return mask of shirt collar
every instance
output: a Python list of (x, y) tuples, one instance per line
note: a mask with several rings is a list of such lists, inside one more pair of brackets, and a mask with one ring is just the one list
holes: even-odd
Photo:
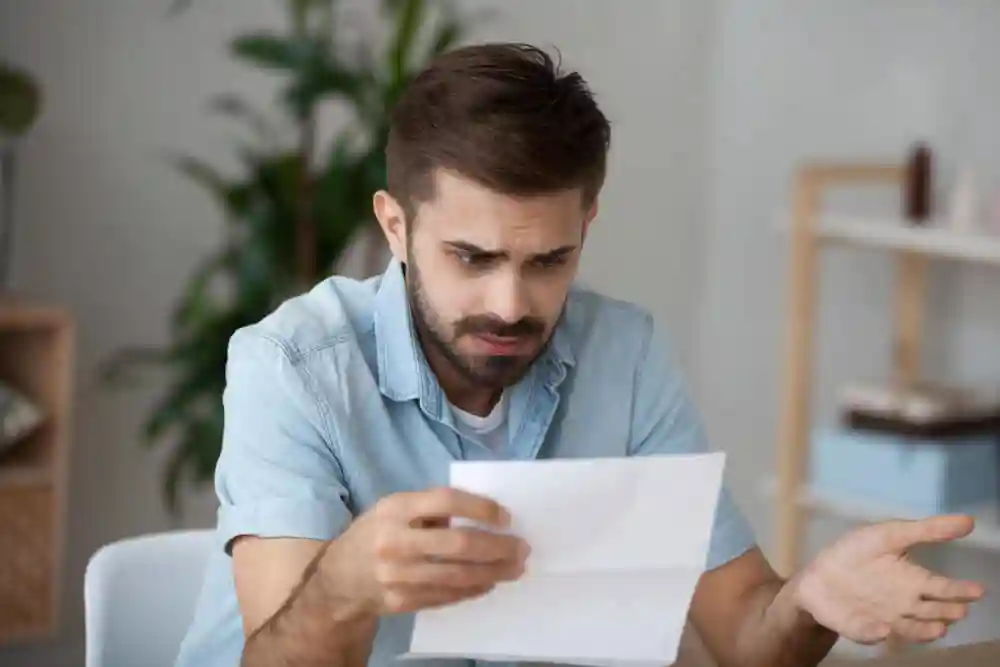
[[(402, 266), (398, 259), (392, 258), (382, 278), (375, 297), (374, 312), (374, 331), (377, 353), (379, 387), (382, 394), (391, 399), (398, 401), (413, 400), (430, 396), (436, 384), (414, 332)], [(567, 305), (546, 352), (534, 363), (538, 365), (551, 361), (560, 366), (571, 366), (576, 362), (567, 320), (570, 314)]]

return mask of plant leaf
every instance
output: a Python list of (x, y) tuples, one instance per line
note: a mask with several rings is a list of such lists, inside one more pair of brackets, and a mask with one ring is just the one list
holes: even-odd
[(178, 491), (186, 473), (192, 473), (196, 482), (206, 482), (212, 478), (222, 447), (223, 423), (223, 411), (220, 399), (214, 407), (201, 416), (187, 418), (177, 424), (181, 431), (181, 436), (168, 461), (164, 476), (163, 494), (166, 506), (171, 515), (178, 517), (182, 513), (178, 498)]
[(283, 94), (284, 101), (292, 111), (294, 117), (301, 122), (310, 117), (315, 106), (324, 99), (332, 97), (341, 97), (359, 106), (361, 83), (359, 77), (345, 67), (336, 63), (331, 58), (311, 64), (309, 70), (289, 83)]
[(231, 45), (232, 53), (237, 57), (264, 68), (295, 71), (303, 67), (308, 61), (315, 46), (308, 40), (295, 40), (268, 32), (256, 32), (243, 35), (234, 39)]
[(456, 20), (448, 20), (437, 27), (431, 48), (431, 58), (445, 52), (452, 48), (460, 39), (462, 35), (462, 25)]
[[(200, 402), (220, 396), (224, 385), (224, 376), (220, 382), (220, 370), (213, 363), (203, 363), (199, 366), (195, 366), (188, 369), (186, 373), (156, 405), (144, 428), (144, 439), (149, 446), (153, 444), (186, 417), (195, 413)], [(224, 361), (222, 368), (224, 373)]]
[(256, 136), (270, 146), (275, 147), (279, 144), (278, 133), (266, 116), (243, 98), (233, 93), (215, 96), (209, 106), (212, 111), (243, 122), (253, 131)]
[(178, 500), (178, 489), (186, 468), (189, 464), (188, 448), (184, 443), (180, 443), (175, 448), (168, 459), (163, 478), (163, 495), (166, 508), (169, 514), (177, 519), (182, 513)]
[(409, 59), (412, 47), (415, 42), (421, 26), (425, 12), (425, 5), (424, 0), (405, 0), (394, 9), (397, 21), (390, 51), (390, 66), (392, 70), (391, 77), (395, 82), (405, 78), (409, 70)]
[(39, 115), (42, 104), (41, 91), (36, 81), (27, 71), (0, 63), (0, 132), (12, 136), (21, 136), (29, 130)]
[(225, 200), (228, 187), (226, 180), (214, 167), (196, 158), (183, 156), (174, 159), (175, 166), (185, 175), (208, 190), (219, 200)]
[(233, 248), (226, 248), (221, 252), (211, 256), (200, 265), (188, 281), (183, 294), (173, 314), (172, 325), (177, 335), (182, 337), (192, 334), (199, 324), (209, 320), (214, 312), (219, 311), (219, 305), (210, 292), (212, 281), (234, 265), (236, 257)]

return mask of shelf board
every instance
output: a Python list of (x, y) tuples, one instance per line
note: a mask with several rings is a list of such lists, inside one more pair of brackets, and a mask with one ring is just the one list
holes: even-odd
[(825, 241), (896, 251), (907, 251), (938, 258), (977, 263), (1000, 265), (1000, 235), (970, 232), (964, 233), (943, 228), (940, 223), (931, 220), (927, 226), (912, 226), (901, 218), (878, 218), (837, 214), (828, 214), (821, 217), (818, 232), (821, 238)]
[[(911, 252), (936, 259), (1000, 266), (1000, 233), (962, 232), (947, 229), (941, 221), (931, 220), (924, 226), (914, 226), (904, 219), (899, 217), (856, 214), (828, 213), (820, 217), (817, 233), (821, 241), (827, 244), (847, 245), (896, 252)], [(791, 218), (786, 215), (777, 223), (777, 228), (785, 232), (791, 230)]]
[[(909, 516), (862, 502), (845, 500), (824, 495), (805, 485), (798, 499), (799, 506), (804, 509), (863, 523), (876, 523), (897, 519), (910, 519), (919, 517)], [(972, 534), (951, 544), (958, 546), (1000, 552), (1000, 513), (994, 506), (972, 514), (976, 519), (976, 527)], [(771, 499), (775, 499), (777, 486), (775, 478), (768, 478), (761, 485), (761, 493)]]
[(44, 487), (52, 484), (54, 480), (53, 472), (50, 466), (35, 464), (0, 464), (0, 489), (15, 487), (23, 488), (28, 487)]
[(0, 297), (0, 332), (60, 329), (69, 326), (71, 321), (68, 313), (58, 308), (41, 305), (30, 304), (8, 297)]

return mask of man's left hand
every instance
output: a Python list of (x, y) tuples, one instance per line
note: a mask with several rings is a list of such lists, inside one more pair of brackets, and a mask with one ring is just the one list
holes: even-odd
[(944, 636), (949, 625), (965, 617), (969, 604), (984, 595), (983, 587), (977, 583), (950, 579), (928, 571), (907, 559), (907, 550), (918, 544), (947, 542), (967, 535), (973, 530), (973, 520), (965, 516), (942, 516), (916, 521), (894, 521), (865, 527), (848, 534), (822, 553), (801, 572), (795, 585), (798, 606), (820, 624), (848, 639), (863, 644), (873, 644), (885, 639), (892, 633), (910, 642), (929, 642)]

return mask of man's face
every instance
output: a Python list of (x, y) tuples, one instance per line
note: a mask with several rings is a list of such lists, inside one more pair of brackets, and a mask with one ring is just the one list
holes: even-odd
[(544, 349), (561, 314), (571, 283), (576, 275), (585, 229), (593, 213), (583, 209), (581, 194), (576, 190), (529, 198), (516, 198), (496, 193), (451, 172), (440, 170), (436, 175), (435, 197), (419, 206), (415, 223), (407, 228), (406, 245), (407, 286), (415, 325), (428, 354), (440, 357), (465, 380), (479, 387), (497, 389), (516, 383)]

